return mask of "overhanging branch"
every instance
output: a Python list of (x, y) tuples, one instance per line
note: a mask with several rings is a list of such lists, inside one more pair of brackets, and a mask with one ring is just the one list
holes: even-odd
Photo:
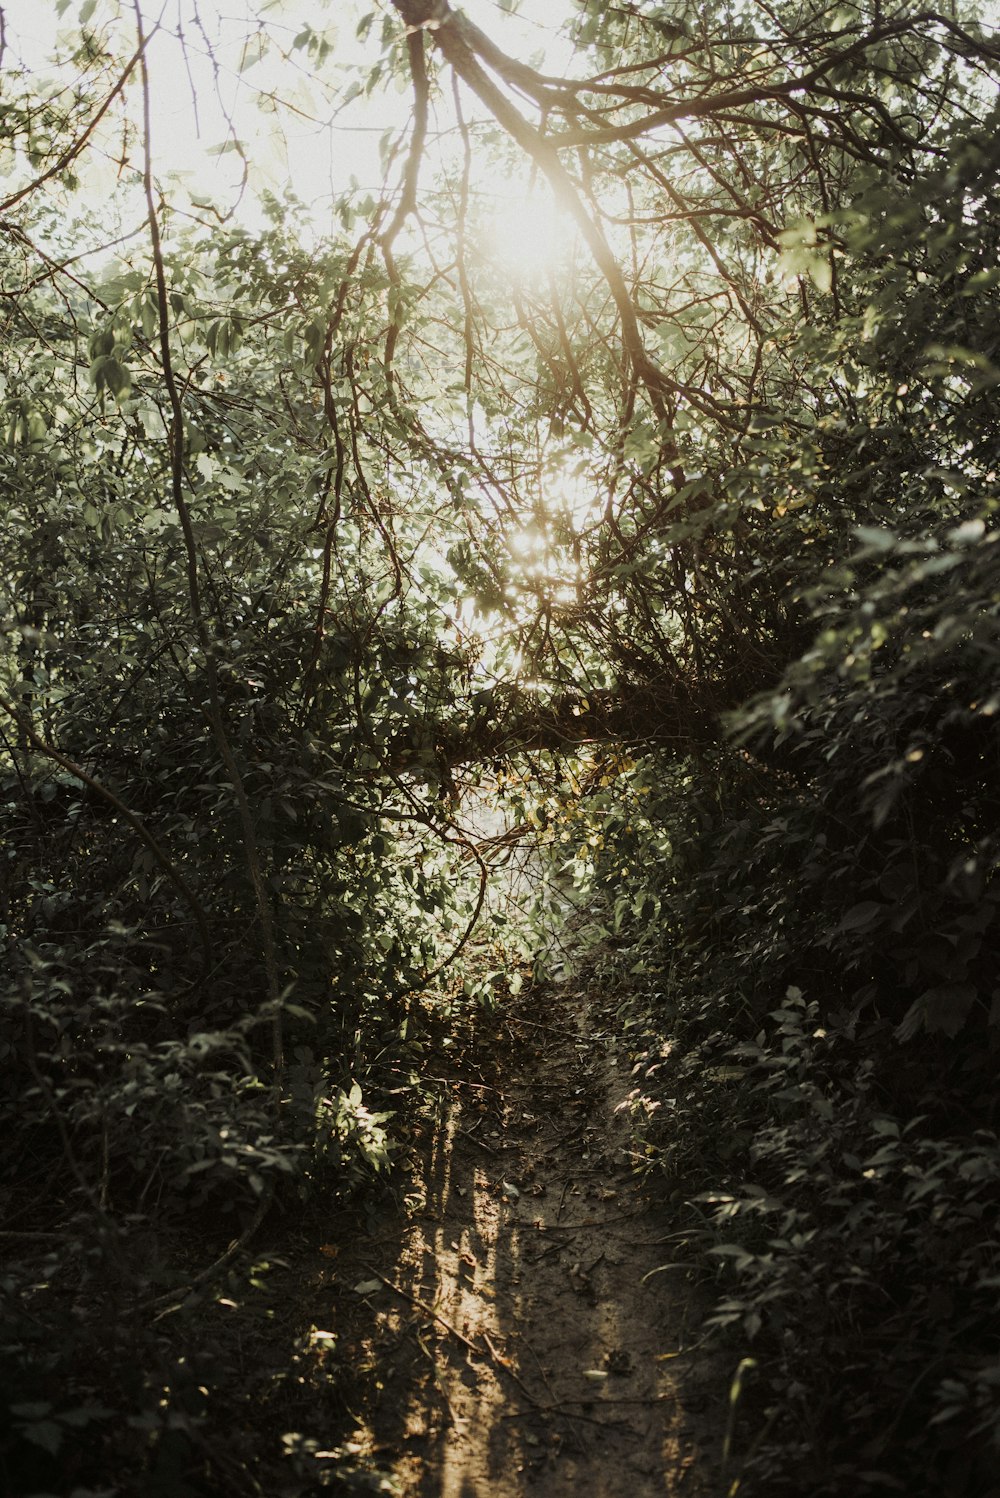
[[(508, 135), (516, 142), (547, 179), (555, 197), (575, 221), (612, 296), (620, 320), (624, 347), (638, 378), (645, 389), (656, 417), (668, 431), (673, 424), (676, 397), (681, 389), (655, 362), (644, 345), (634, 305), (622, 271), (601, 229), (586, 208), (555, 147), (526, 120), (483, 69), (476, 54), (478, 32), (458, 13), (451, 11), (445, 0), (393, 0), (395, 7), (411, 31), (426, 30), (457, 75), (473, 91)], [(677, 449), (669, 438), (665, 450), (669, 461), (677, 457)], [(684, 483), (683, 472), (678, 468), (672, 472), (676, 484)]]

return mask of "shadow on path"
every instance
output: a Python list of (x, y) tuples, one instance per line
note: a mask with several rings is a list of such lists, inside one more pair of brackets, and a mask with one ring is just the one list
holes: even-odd
[(695, 1349), (705, 1301), (687, 1285), (683, 1267), (670, 1265), (670, 1220), (649, 1205), (631, 1169), (625, 1086), (606, 1027), (614, 1021), (591, 996), (552, 990), (530, 997), (504, 1022), (494, 1081), (455, 1076), (433, 1135), (425, 1141), (421, 1204), (409, 1219), (359, 1249), (372, 1322), (350, 1355), (381, 1368), (378, 1393), (360, 1419), (356, 1440), (392, 1478), (402, 1498), (570, 1498), (646, 1498), (719, 1492), (715, 1471), (728, 1377), (718, 1358)]

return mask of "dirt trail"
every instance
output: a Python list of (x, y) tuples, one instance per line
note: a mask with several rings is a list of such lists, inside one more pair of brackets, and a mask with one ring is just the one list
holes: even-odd
[(670, 1267), (670, 1219), (650, 1206), (631, 1168), (627, 1058), (614, 1053), (615, 1014), (587, 995), (556, 989), (526, 1000), (503, 1020), (490, 1073), (458, 1073), (443, 1100), (438, 1122), (421, 1144), (423, 1200), (406, 1222), (383, 1227), (330, 1274), (330, 1289), (359, 1274), (349, 1293), (370, 1307), (370, 1315), (355, 1318), (353, 1358), (383, 1371), (354, 1437), (356, 1447), (390, 1475), (401, 1498), (605, 1498), (718, 1494), (717, 1462), (727, 1382), (722, 1366), (695, 1347), (704, 1304), (679, 1267)]

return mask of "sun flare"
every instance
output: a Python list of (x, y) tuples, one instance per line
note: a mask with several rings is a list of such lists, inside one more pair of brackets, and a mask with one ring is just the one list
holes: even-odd
[(508, 274), (525, 279), (537, 278), (557, 268), (566, 258), (573, 242), (574, 232), (573, 223), (545, 189), (536, 186), (531, 189), (498, 193), (497, 207), (484, 226), (483, 246), (486, 257)]

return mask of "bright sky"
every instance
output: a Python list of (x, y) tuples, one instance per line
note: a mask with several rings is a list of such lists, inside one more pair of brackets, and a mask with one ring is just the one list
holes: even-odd
[[(145, 1), (143, 21), (148, 32), (160, 27), (148, 51), (154, 106), (153, 138), (157, 173), (198, 200), (211, 200), (223, 211), (237, 201), (244, 163), (232, 137), (241, 141), (250, 170), (250, 188), (237, 213), (249, 228), (259, 222), (254, 188), (281, 194), (288, 187), (304, 202), (328, 209), (330, 197), (357, 185), (361, 192), (377, 192), (384, 176), (379, 146), (387, 132), (402, 130), (409, 116), (410, 96), (384, 66), (383, 38), (399, 38), (402, 25), (388, 1), (345, 0), (324, 9), (311, 0), (232, 0), (222, 8), (216, 0), (167, 0), (161, 10)], [(69, 79), (77, 71), (69, 61), (54, 69), (55, 56), (66, 58), (80, 39), (82, 26), (105, 37), (118, 56), (127, 57), (134, 48), (135, 24), (132, 6), (111, 1), (8, 0), (3, 7), (7, 30), (7, 69), (19, 58), (37, 78)], [(466, 0), (465, 13), (515, 55), (555, 67), (568, 61), (569, 48), (557, 29), (572, 8), (570, 0), (521, 0), (514, 15), (498, 0)], [(118, 198), (126, 191), (119, 169), (120, 143), (105, 133), (106, 166), (91, 162), (86, 192), (96, 203)], [(361, 39), (357, 29), (367, 16), (371, 23)], [(477, 116), (474, 101), (465, 101), (469, 118)], [(451, 124), (449, 99), (441, 124)], [(369, 83), (382, 60), (382, 76)]]

